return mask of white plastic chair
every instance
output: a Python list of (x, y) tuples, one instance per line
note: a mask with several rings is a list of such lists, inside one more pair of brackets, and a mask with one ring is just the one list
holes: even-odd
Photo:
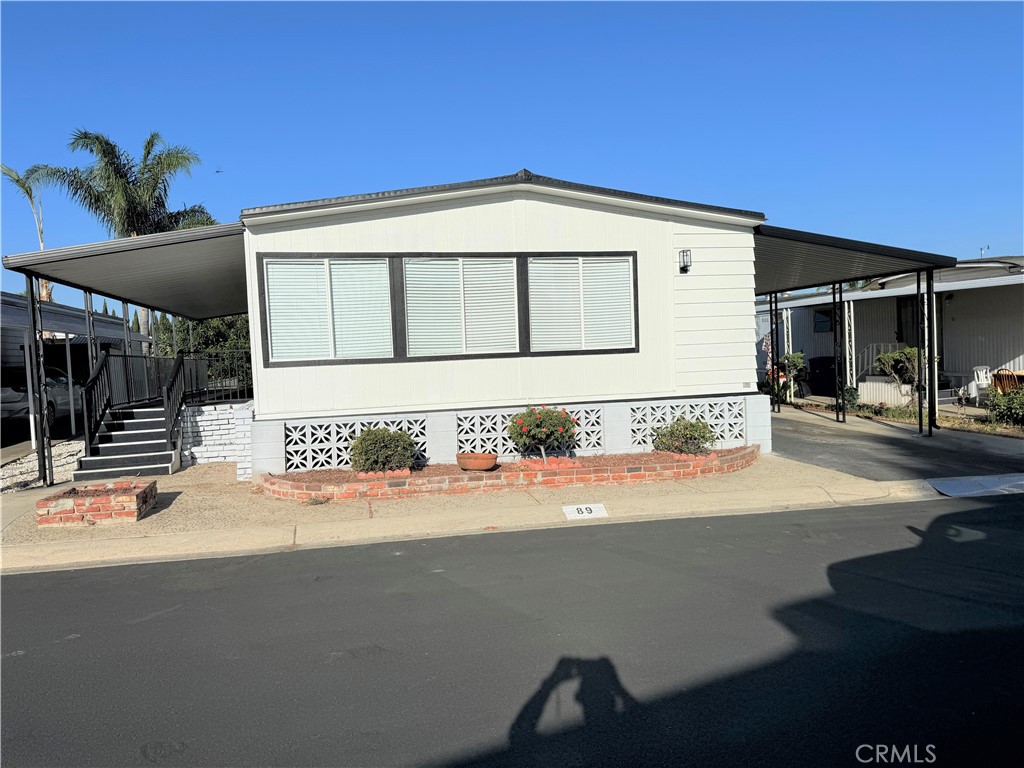
[(987, 390), (991, 387), (992, 380), (990, 366), (977, 366), (973, 368), (974, 378), (974, 394), (977, 405), (980, 405), (983, 394), (987, 394)]

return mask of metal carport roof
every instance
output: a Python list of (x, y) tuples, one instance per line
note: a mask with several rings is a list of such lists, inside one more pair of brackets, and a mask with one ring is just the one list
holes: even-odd
[(244, 248), (244, 224), (230, 223), (7, 256), (2, 259), (5, 267), (113, 298), (196, 320), (247, 312)]
[(765, 225), (754, 226), (755, 264), (755, 294), (760, 295), (798, 290), (836, 283), (846, 283), (866, 279), (933, 268), (954, 267), (957, 262), (953, 257)]

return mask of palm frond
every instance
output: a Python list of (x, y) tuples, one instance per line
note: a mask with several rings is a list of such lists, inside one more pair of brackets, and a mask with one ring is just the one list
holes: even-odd
[(186, 229), (217, 224), (216, 220), (201, 203), (175, 211), (168, 211), (164, 219), (168, 230)]
[(6, 165), (0, 163), (0, 169), (3, 175), (9, 179), (22, 193), (29, 201), (30, 203), (34, 203), (35, 195), (30, 176), (28, 171), (23, 175)]

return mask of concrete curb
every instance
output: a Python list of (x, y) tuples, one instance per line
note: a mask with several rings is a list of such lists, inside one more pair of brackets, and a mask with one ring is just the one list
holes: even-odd
[(463, 509), (425, 515), (388, 516), (365, 519), (190, 532), (139, 537), (10, 545), (0, 548), (2, 574), (11, 574), (260, 554), (309, 549), (491, 533), (727, 515), (772, 513), (786, 510), (904, 502), (943, 498), (925, 481), (872, 482), (856, 480), (829, 487), (811, 486), (788, 488), (783, 498), (759, 498), (752, 493), (714, 492), (697, 497), (687, 494), (612, 500), (608, 504), (609, 518), (567, 522), (559, 504), (545, 504), (527, 507)]

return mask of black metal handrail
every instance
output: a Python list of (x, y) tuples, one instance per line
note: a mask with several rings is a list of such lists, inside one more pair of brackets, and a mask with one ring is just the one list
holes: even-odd
[(211, 350), (199, 356), (190, 356), (185, 359), (188, 402), (222, 402), (252, 398), (253, 390), (253, 375), (250, 349)]
[(166, 449), (172, 451), (175, 431), (179, 422), (181, 410), (184, 406), (186, 389), (184, 358), (183, 352), (178, 352), (162, 390), (162, 396), (164, 409), (166, 436)]
[(101, 353), (82, 391), (82, 404), (85, 450), (86, 457), (92, 455), (91, 443), (93, 437), (97, 432), (107, 411), (111, 405), (111, 378), (109, 368), (109, 359), (106, 351)]

